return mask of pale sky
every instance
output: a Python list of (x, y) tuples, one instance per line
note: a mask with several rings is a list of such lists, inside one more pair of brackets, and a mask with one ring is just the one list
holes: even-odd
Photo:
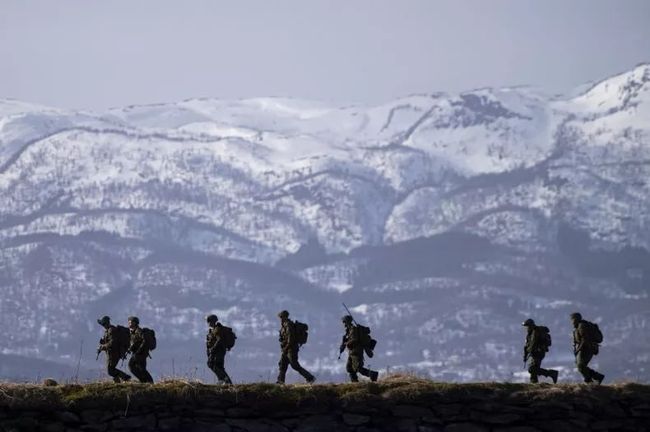
[(11, 98), (61, 107), (102, 110), (108, 107), (180, 100), (194, 97), (241, 98), (264, 96), (282, 96), (322, 100), (336, 104), (378, 103), (409, 94), (467, 90), (483, 86), (532, 85), (552, 93), (566, 92), (578, 85), (624, 71), (650, 59), (650, 0), (421, 0), (242, 0), (220, 1), (176, 0), (60, 0), (54, 1), (0, 0), (0, 98)]

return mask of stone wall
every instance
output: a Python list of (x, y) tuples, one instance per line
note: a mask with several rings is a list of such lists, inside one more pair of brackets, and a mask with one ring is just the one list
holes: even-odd
[(650, 386), (632, 385), (594, 387), (572, 385), (558, 386), (505, 385), (491, 384), (459, 385), (391, 382), (393, 383), (274, 387), (270, 385), (245, 385), (226, 388), (196, 384), (121, 385), (95, 385), (89, 390), (81, 386), (62, 386), (58, 388), (21, 388), (0, 386), (0, 431), (45, 431), (49, 432), (80, 431), (136, 431), (231, 432), (242, 431), (257, 432), (358, 431), (459, 432), (610, 431), (650, 431)]

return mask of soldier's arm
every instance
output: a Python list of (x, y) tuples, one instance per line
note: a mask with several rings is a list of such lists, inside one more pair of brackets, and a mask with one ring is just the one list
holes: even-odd
[(343, 353), (344, 349), (345, 350), (347, 342), (347, 334), (344, 334), (342, 338), (342, 340), (339, 351), (341, 352), (339, 353)]
[(100, 340), (99, 349), (101, 351), (107, 351), (109, 348), (113, 339), (113, 332), (110, 328)]
[(295, 335), (295, 330), (294, 326), (292, 322), (289, 322), (287, 328), (288, 328), (287, 335), (286, 334), (287, 341), (286, 342), (288, 346), (292, 346), (294, 345)]
[(574, 344), (575, 352), (577, 353), (581, 351), (584, 341), (584, 325), (580, 324), (579, 324), (575, 332), (574, 333)]
[(131, 344), (129, 350), (131, 353), (140, 354), (144, 343), (144, 339), (141, 335), (137, 333), (133, 333), (131, 337)]
[(530, 341), (529, 351), (531, 351), (537, 347), (539, 342), (539, 333), (537, 329), (534, 329), (531, 334)]
[(105, 350), (105, 340), (103, 336), (102, 338), (100, 338), (98, 346), (98, 350), (96, 351), (100, 352), (104, 350)]

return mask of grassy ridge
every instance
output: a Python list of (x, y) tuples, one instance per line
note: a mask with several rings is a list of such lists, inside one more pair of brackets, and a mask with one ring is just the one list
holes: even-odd
[(280, 386), (267, 383), (242, 384), (224, 387), (180, 380), (163, 382), (152, 385), (140, 384), (117, 384), (105, 382), (51, 386), (20, 384), (0, 384), (0, 406), (16, 409), (32, 409), (99, 408), (104, 409), (123, 408), (126, 402), (132, 406), (181, 405), (201, 404), (223, 408), (246, 406), (259, 409), (270, 408), (277, 410), (314, 406), (323, 407), (359, 403), (372, 405), (385, 403), (398, 404), (446, 403), (480, 401), (492, 401), (496, 403), (523, 404), (539, 401), (574, 402), (578, 400), (601, 404), (611, 400), (640, 399), (650, 400), (650, 385), (628, 384), (597, 386), (574, 384), (553, 385), (545, 384), (480, 383), (462, 384), (441, 383), (417, 378), (400, 376), (388, 378), (375, 383), (299, 385)]

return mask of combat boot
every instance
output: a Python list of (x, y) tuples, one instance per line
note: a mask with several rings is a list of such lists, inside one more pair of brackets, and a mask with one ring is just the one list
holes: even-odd
[(370, 378), (372, 382), (376, 382), (378, 378), (379, 373), (377, 372), (379, 371), (371, 371)]
[(599, 373), (595, 373), (594, 376), (595, 381), (600, 385), (604, 379), (605, 376), (603, 374)]
[(550, 369), (549, 374), (552, 379), (554, 384), (556, 384), (558, 379), (559, 372), (556, 370), (551, 370)]

